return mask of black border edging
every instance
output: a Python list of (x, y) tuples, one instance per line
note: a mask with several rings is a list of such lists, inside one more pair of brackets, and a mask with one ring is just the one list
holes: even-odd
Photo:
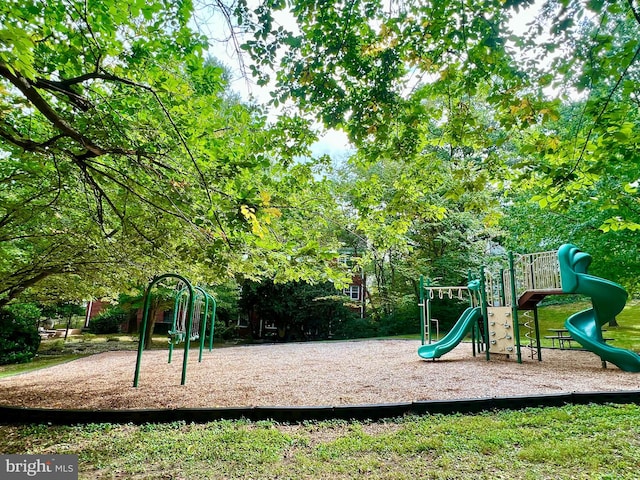
[(304, 421), (317, 421), (337, 419), (346, 420), (377, 420), (408, 415), (439, 414), (467, 414), (495, 410), (515, 410), (533, 407), (556, 407), (572, 404), (576, 405), (613, 403), (618, 404), (640, 404), (640, 390), (636, 391), (588, 392), (529, 396), (424, 401), (388, 404), (375, 404), (332, 406), (299, 406), (289, 407), (275, 406), (183, 409), (97, 410), (83, 410), (28, 408), (5, 406), (0, 406), (0, 424), (8, 425), (31, 424), (69, 425), (95, 423), (138, 424), (183, 421), (191, 423), (203, 423), (218, 420), (232, 420), (245, 419), (253, 421), (266, 420), (294, 423)]

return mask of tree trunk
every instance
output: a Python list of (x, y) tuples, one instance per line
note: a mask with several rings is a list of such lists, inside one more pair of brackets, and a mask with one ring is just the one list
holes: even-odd
[(65, 332), (64, 341), (66, 341), (68, 336), (69, 331), (71, 322), (72, 320), (72, 316), (71, 314), (68, 318), (67, 325), (66, 323), (66, 328)]
[(50, 268), (52, 269), (46, 269), (33, 275), (33, 277), (20, 280), (18, 284), (13, 285), (4, 289), (1, 293), (7, 295), (0, 298), (0, 308), (3, 307), (29, 287), (34, 285), (53, 274), (62, 272), (61, 269)]
[(147, 320), (145, 335), (145, 340), (144, 344), (143, 349), (146, 350), (150, 349), (152, 344), (152, 336), (155, 323), (156, 320), (157, 308), (156, 306), (150, 308), (149, 313), (149, 317)]

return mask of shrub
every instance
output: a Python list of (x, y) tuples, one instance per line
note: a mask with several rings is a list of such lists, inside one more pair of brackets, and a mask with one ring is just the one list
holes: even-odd
[(30, 361), (35, 355), (39, 347), (41, 339), (38, 333), (36, 326), (31, 319), (24, 320), (18, 317), (11, 311), (6, 308), (0, 311), (0, 364), (5, 364), (24, 363)]
[(110, 308), (101, 313), (90, 321), (89, 326), (89, 331), (94, 334), (103, 334), (120, 333), (121, 329), (121, 325), (127, 320), (127, 314), (119, 308)]
[(378, 325), (370, 319), (366, 318), (352, 317), (343, 321), (337, 326), (334, 337), (338, 339), (368, 338), (378, 336), (379, 332)]
[[(343, 303), (347, 298), (336, 292), (334, 285), (328, 282), (321, 284), (310, 285), (303, 282), (292, 282), (281, 284), (277, 284), (270, 280), (259, 283), (246, 283), (243, 288), (240, 306), (249, 316), (255, 315), (256, 320), (261, 319), (267, 324), (276, 326), (279, 341), (291, 341), (318, 340), (331, 338), (340, 325), (349, 321), (355, 314)], [(260, 334), (257, 328), (258, 321), (254, 321), (252, 325), (252, 333), (257, 339)], [(354, 335), (361, 336), (356, 327), (352, 329)], [(266, 333), (262, 332), (263, 338)]]
[(412, 306), (411, 308), (397, 309), (399, 310), (381, 319), (379, 328), (381, 336), (392, 336), (399, 335), (416, 334), (420, 332), (420, 321), (418, 309)]
[[(238, 327), (235, 323), (228, 326), (223, 322), (216, 319), (214, 330), (214, 341), (225, 340), (230, 340), (238, 336)], [(208, 340), (210, 330), (210, 326), (208, 325), (206, 334)]]
[(26, 324), (31, 325), (35, 327), (39, 326), (39, 322), (41, 315), (41, 310), (35, 303), (11, 303), (4, 308), (15, 316), (14, 317)]

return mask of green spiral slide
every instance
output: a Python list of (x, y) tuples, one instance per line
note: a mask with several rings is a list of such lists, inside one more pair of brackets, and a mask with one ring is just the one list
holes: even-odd
[(457, 346), (462, 340), (471, 330), (474, 324), (482, 315), (481, 307), (469, 307), (463, 313), (454, 326), (442, 340), (434, 343), (420, 346), (418, 350), (418, 355), (423, 358), (428, 359), (436, 359), (447, 353)]
[(602, 331), (602, 326), (606, 324), (622, 311), (625, 305), (628, 295), (622, 286), (611, 281), (587, 274), (592, 258), (589, 254), (581, 251), (575, 246), (571, 244), (564, 244), (558, 251), (562, 288), (565, 293), (577, 293), (591, 297), (593, 307), (570, 316), (564, 324), (571, 336), (587, 350), (596, 354), (604, 361), (612, 363), (624, 371), (633, 372), (640, 372), (640, 356), (632, 351), (611, 346), (603, 340)]

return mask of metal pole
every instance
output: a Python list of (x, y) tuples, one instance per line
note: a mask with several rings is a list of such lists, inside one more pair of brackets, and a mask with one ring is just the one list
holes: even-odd
[(146, 327), (148, 319), (148, 315), (150, 302), (150, 292), (152, 287), (156, 282), (158, 280), (152, 280), (147, 289), (145, 293), (144, 302), (143, 312), (143, 316), (140, 328), (139, 341), (136, 365), (135, 369), (133, 386), (138, 388), (140, 369), (143, 349), (145, 341), (146, 331)]
[[(428, 336), (428, 343), (431, 344), (432, 342), (431, 318), (431, 304), (430, 300), (431, 294), (430, 288), (425, 299), (426, 311), (426, 321)], [(430, 286), (430, 279), (427, 279), (427, 288), (431, 287)]]
[(512, 305), (511, 305), (514, 334), (514, 339), (516, 343), (517, 359), (518, 363), (522, 363), (521, 350), (519, 334), (518, 307), (518, 300), (516, 297), (515, 273), (513, 252), (509, 252), (509, 268), (510, 276)]
[(534, 306), (534, 321), (536, 340), (536, 344), (538, 356), (538, 361), (542, 361), (541, 354), (541, 349), (540, 334), (539, 325), (538, 310), (537, 306), (538, 305)]
[(187, 320), (185, 341), (182, 374), (181, 381), (181, 385), (185, 385), (186, 381), (187, 365), (191, 338), (190, 334), (192, 326), (193, 320), (193, 314), (195, 302), (195, 297), (193, 287), (188, 283), (189, 293), (189, 301), (187, 313)]
[(212, 305), (212, 310), (211, 323), (210, 330), (209, 347), (209, 351), (212, 351), (213, 347), (214, 335), (215, 322), (216, 310), (217, 303), (214, 297), (211, 297)]
[[(478, 354), (480, 352), (481, 334), (479, 323), (479, 321), (474, 323), (472, 330), (472, 335), (473, 355), (475, 358), (476, 354), (476, 341)], [(469, 299), (469, 306), (474, 307), (473, 291), (468, 287)], [(468, 286), (472, 279), (472, 275), (471, 270), (468, 270), (467, 275), (467, 282)]]
[[(184, 283), (189, 292), (188, 325), (189, 331), (191, 326), (191, 316), (193, 312), (193, 306), (195, 301), (193, 288), (188, 280), (180, 275), (174, 274), (164, 274), (152, 280), (146, 291), (143, 310), (143, 318), (141, 328), (134, 379), (133, 386), (137, 388), (139, 381), (139, 377), (142, 355), (146, 334), (146, 328), (148, 319), (150, 304), (150, 293), (152, 288), (163, 279), (168, 278), (176, 278)], [(186, 381), (186, 366), (188, 350), (189, 338), (188, 335), (185, 344), (185, 357), (183, 363), (183, 368), (181, 385), (184, 385)]]
[(504, 269), (501, 269), (500, 272), (500, 293), (499, 291), (500, 301), (502, 306), (506, 306), (505, 283), (504, 285)]
[(200, 363), (202, 360), (202, 356), (204, 347), (206, 327), (207, 318), (208, 314), (209, 302), (209, 296), (207, 292), (201, 287), (197, 286), (196, 289), (204, 296), (205, 304), (205, 309), (203, 317), (203, 321), (201, 322), (199, 336), (200, 336), (199, 349), (199, 353), (198, 362)]
[(419, 282), (419, 299), (421, 331), (421, 344), (424, 345), (425, 343), (425, 320), (426, 316), (425, 312), (424, 293), (424, 279), (423, 275), (420, 275)]
[(487, 306), (486, 298), (485, 269), (483, 265), (480, 270), (480, 304), (483, 318), (484, 318), (485, 341), (486, 349), (486, 361), (490, 360), (489, 335), (489, 326)]

